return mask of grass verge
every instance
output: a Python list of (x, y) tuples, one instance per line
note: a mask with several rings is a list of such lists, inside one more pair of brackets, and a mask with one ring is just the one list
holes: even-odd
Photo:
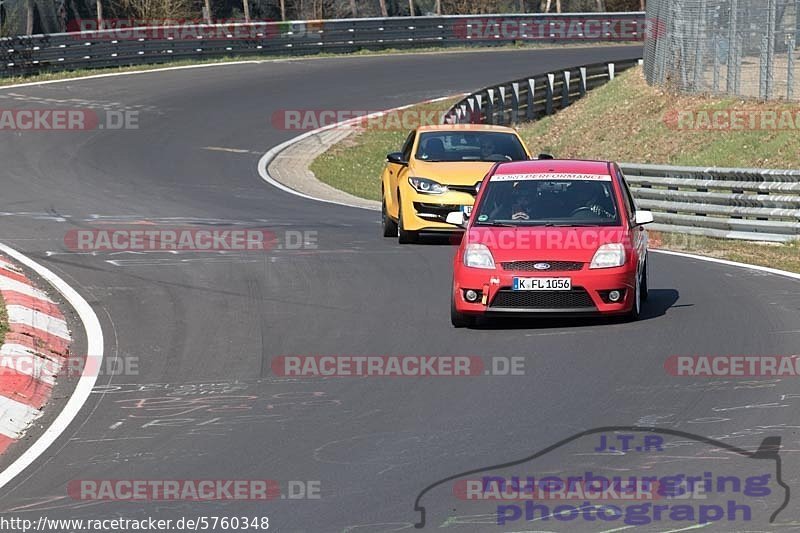
[[(311, 170), (319, 180), (358, 197), (380, 201), (380, 178), (385, 162), (386, 154), (400, 150), (405, 139), (413, 125), (404, 128), (388, 127), (392, 123), (387, 116), (377, 124), (385, 124), (387, 128), (368, 126), (333, 146), (314, 160), (310, 166)], [(434, 116), (438, 118), (458, 100), (455, 98), (433, 103), (418, 105), (408, 109), (408, 117), (423, 117)], [(403, 114), (398, 114), (398, 118), (402, 118)]]

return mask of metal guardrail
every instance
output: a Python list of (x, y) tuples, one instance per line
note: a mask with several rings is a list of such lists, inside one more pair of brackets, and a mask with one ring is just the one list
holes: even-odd
[(552, 114), (584, 96), (587, 92), (608, 82), (618, 73), (640, 64), (642, 60), (631, 60), (621, 62), (596, 64), (537, 76), (524, 78), (488, 87), (466, 96), (452, 107), (445, 116), (444, 121), (448, 123), (480, 123), (504, 125), (511, 125), (525, 121), (529, 121)]
[[(609, 33), (581, 34), (584, 24), (613, 20), (629, 29), (626, 34), (644, 38), (646, 25), (643, 11), (630, 13), (577, 13), (554, 15), (520, 14), (373, 18), (285, 22), (259, 22), (246, 24), (163, 26), (0, 38), (0, 77), (32, 74), (37, 72), (160, 63), (174, 60), (256, 55), (304, 55), (326, 52), (342, 53), (368, 49), (463, 46), (468, 45), (489, 46), (521, 41), (532, 43), (618, 41), (620, 37)], [(554, 28), (534, 34), (520, 33), (519, 28)]]
[[(800, 171), (784, 170), (681, 167), (620, 163), (639, 206), (652, 211), (655, 219), (654, 230), (725, 238), (782, 242), (800, 239)], [(455, 104), (444, 117), (446, 123), (479, 123), (512, 125), (555, 113), (593, 89), (613, 79), (616, 73), (636, 65), (637, 61), (619, 63), (599, 64), (522, 79), (485, 88), (467, 96)]]

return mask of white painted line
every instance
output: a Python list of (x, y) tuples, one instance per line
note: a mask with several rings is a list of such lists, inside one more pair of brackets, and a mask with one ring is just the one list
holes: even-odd
[(42, 415), (42, 412), (18, 401), (0, 395), (0, 434), (16, 440), (22, 437), (25, 431), (36, 419)]
[(6, 305), (9, 324), (22, 324), (40, 330), (68, 341), (72, 340), (66, 321), (26, 307), (18, 305)]
[(44, 292), (28, 284), (12, 279), (0, 275), (0, 291), (13, 291), (50, 303), (54, 303)]
[(656, 249), (652, 249), (649, 251), (664, 254), (710, 262), (721, 264), (727, 266), (731, 266), (759, 271), (790, 278), (800, 281), (800, 273), (796, 273), (768, 267), (737, 262), (721, 259), (680, 252)]
[(274, 147), (262, 156), (258, 163), (257, 169), (261, 178), (271, 185), (283, 191), (305, 199), (373, 211), (380, 210), (377, 208), (355, 205), (343, 202), (314, 197), (291, 188), (276, 180), (269, 175), (267, 168), (280, 153), (292, 145), (302, 141), (309, 137), (331, 129), (340, 128), (360, 121), (382, 116), (386, 114), (407, 109), (414, 106), (428, 104), (462, 96), (467, 93), (450, 96), (446, 96), (393, 108), (359, 117), (349, 119), (306, 132)]
[[(86, 365), (84, 372), (71, 396), (62, 410), (51, 424), (35, 442), (0, 474), (0, 488), (4, 487), (38, 459), (61, 435), (76, 417), (89, 397), (98, 377), (101, 364), (96, 365)], [(5, 244), (0, 243), (0, 251), (31, 269), (56, 288), (77, 312), (84, 327), (87, 340), (87, 354), (98, 358), (101, 363), (104, 351), (103, 334), (98, 317), (84, 298), (62, 279), (50, 270)]]
[(47, 384), (54, 385), (56, 377), (61, 368), (61, 362), (43, 355), (38, 354), (27, 347), (19, 344), (5, 343), (0, 348), (0, 367), (10, 369), (18, 373), (30, 376), (35, 379)]

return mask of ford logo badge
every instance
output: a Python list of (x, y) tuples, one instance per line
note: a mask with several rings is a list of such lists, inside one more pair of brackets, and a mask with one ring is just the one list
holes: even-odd
[(549, 270), (552, 266), (548, 263), (536, 263), (532, 266), (537, 270)]

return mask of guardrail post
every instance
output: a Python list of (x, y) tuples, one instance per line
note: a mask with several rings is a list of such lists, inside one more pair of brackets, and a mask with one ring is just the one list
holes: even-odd
[(475, 97), (477, 113), (473, 117), (473, 123), (477, 124), (481, 123), (481, 117), (483, 113), (484, 109), (482, 95), (476, 93)]
[(496, 123), (500, 125), (505, 125), (506, 121), (505, 112), (505, 95), (506, 91), (504, 86), (499, 86), (498, 89), (499, 96), (498, 103), (498, 112), (499, 118)]
[(570, 85), (571, 71), (563, 71), (562, 97), (561, 102), (561, 107), (564, 108), (570, 105), (569, 93), (570, 89)]
[(549, 115), (553, 114), (553, 102), (554, 74), (548, 72), (547, 76), (546, 91), (545, 98), (546, 96), (545, 109), (545, 115)]
[(486, 124), (494, 124), (494, 114), (495, 110), (494, 97), (494, 89), (490, 87), (487, 91), (486, 110)]
[(608, 63), (608, 67), (607, 65), (608, 71), (609, 81), (613, 80), (615, 77), (615, 63)]
[(580, 67), (580, 93), (581, 97), (585, 96), (587, 92), (587, 67)]
[(533, 78), (529, 78), (527, 81), (528, 87), (526, 101), (526, 120), (533, 120), (535, 117), (534, 101), (535, 99), (535, 88), (536, 80)]
[(511, 113), (510, 120), (511, 124), (517, 124), (519, 115), (520, 91), (520, 84), (517, 82), (512, 82), (511, 107)]
[[(467, 99), (468, 113), (465, 123), (472, 123), (476, 115), (476, 106), (475, 97), (471, 96)], [(479, 110), (477, 114), (479, 123), (480, 114)]]

